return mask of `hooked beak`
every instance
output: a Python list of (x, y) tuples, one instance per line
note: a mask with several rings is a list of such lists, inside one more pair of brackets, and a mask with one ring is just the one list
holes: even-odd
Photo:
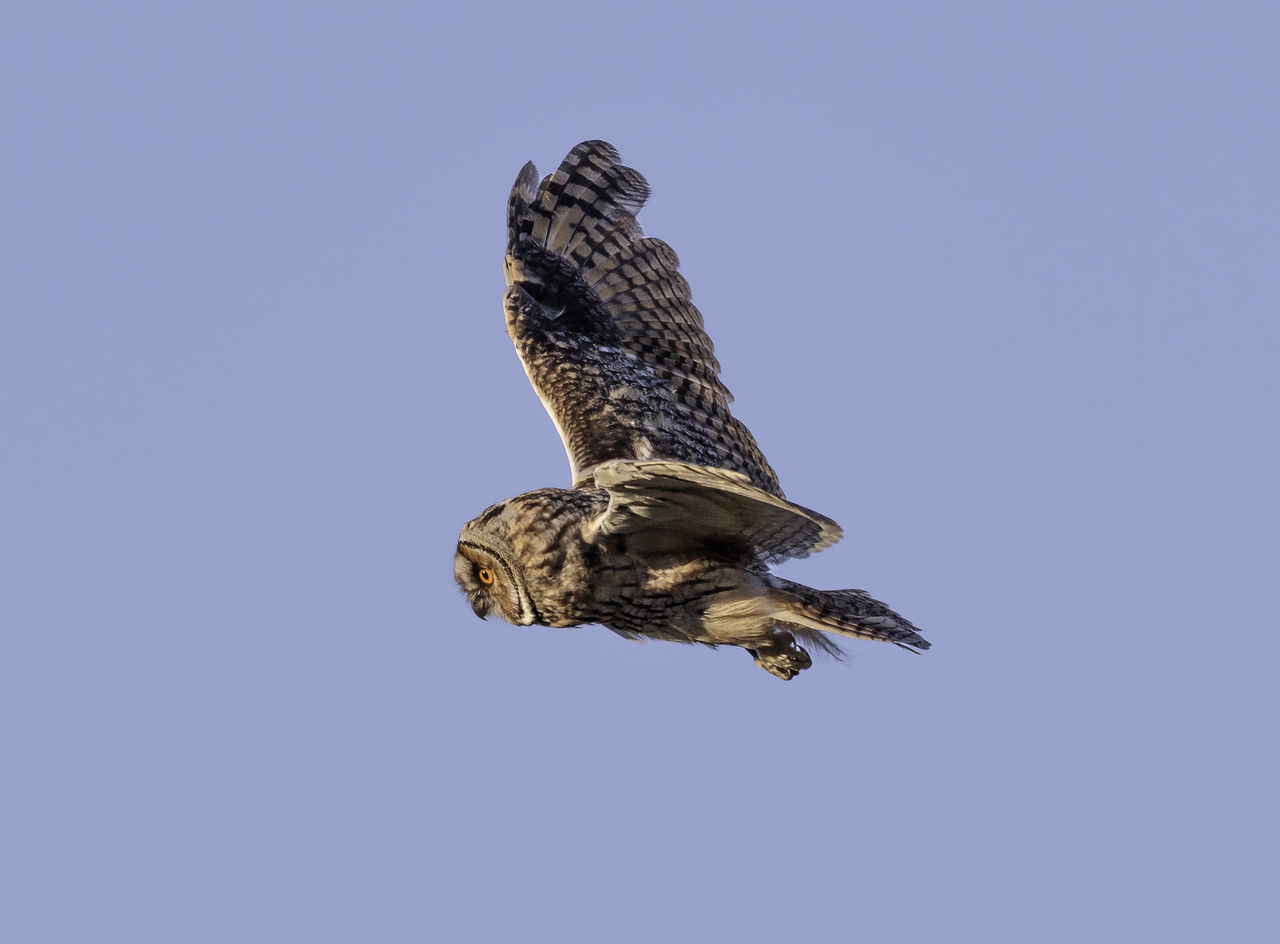
[(477, 617), (485, 621), (488, 610), (481, 600), (471, 600), (471, 606)]

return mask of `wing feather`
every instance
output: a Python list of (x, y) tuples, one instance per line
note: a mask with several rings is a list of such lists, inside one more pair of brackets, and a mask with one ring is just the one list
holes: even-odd
[(734, 555), (748, 554), (768, 564), (821, 551), (841, 538), (841, 527), (827, 517), (752, 485), (745, 475), (727, 469), (702, 467), (679, 462), (614, 460), (592, 469), (593, 484), (608, 491), (610, 504), (584, 535), (590, 542), (614, 534), (629, 534), (631, 548), (654, 552), (686, 549), (695, 544)]
[(508, 204), (508, 246), (504, 266), (508, 287), (504, 300), (508, 330), (531, 382), (565, 442), (575, 486), (589, 485), (593, 467), (613, 459), (667, 459), (732, 470), (763, 491), (782, 498), (778, 481), (751, 434), (729, 411), (730, 393), (719, 378), (720, 367), (674, 250), (662, 240), (644, 237), (635, 217), (649, 195), (648, 183), (637, 171), (621, 164), (617, 151), (606, 142), (588, 141), (574, 148), (554, 173), (540, 180), (532, 163), (520, 170)]

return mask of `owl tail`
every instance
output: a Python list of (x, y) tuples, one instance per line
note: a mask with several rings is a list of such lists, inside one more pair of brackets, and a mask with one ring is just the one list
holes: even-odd
[(910, 622), (864, 591), (855, 589), (819, 590), (774, 576), (774, 598), (778, 605), (778, 622), (787, 628), (800, 631), (807, 638), (814, 638), (804, 631), (819, 630), (841, 636), (890, 642), (908, 650), (918, 652), (930, 648), (930, 643), (921, 637)]

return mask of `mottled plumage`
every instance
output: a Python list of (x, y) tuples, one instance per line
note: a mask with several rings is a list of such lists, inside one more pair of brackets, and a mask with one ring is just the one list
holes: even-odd
[(541, 489), (499, 502), (462, 528), (454, 573), (478, 616), (496, 613), (518, 625), (570, 626), (597, 622), (625, 636), (743, 647), (765, 670), (787, 680), (811, 663), (797, 639), (838, 654), (826, 633), (887, 641), (920, 650), (930, 647), (909, 622), (860, 590), (821, 591), (772, 576), (766, 565), (824, 549), (842, 536), (836, 522), (787, 500), (751, 433), (728, 411), (732, 397), (719, 378), (719, 366), (673, 249), (660, 240), (644, 237), (634, 217), (649, 195), (648, 183), (605, 142), (589, 141), (574, 147), (556, 172), (540, 181), (532, 163), (522, 168), (509, 199), (505, 306), (507, 330), (533, 385), (562, 437), (571, 467), (572, 489)]

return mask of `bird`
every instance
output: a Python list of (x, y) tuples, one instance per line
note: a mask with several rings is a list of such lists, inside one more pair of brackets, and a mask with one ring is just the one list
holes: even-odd
[(917, 653), (931, 647), (910, 622), (861, 589), (820, 590), (773, 575), (769, 565), (821, 551), (841, 538), (841, 527), (829, 517), (789, 501), (751, 432), (730, 413), (731, 394), (719, 378), (720, 367), (674, 250), (660, 239), (645, 236), (635, 217), (651, 195), (647, 181), (606, 142), (592, 139), (573, 147), (555, 172), (541, 179), (532, 161), (520, 170), (508, 199), (504, 307), (507, 331), (531, 384), (561, 437), (571, 468), (570, 488), (539, 488), (493, 504), (461, 528), (454, 561), (455, 578), (477, 617), (496, 615), (517, 626), (570, 627), (596, 623), (624, 637), (742, 648), (766, 672), (787, 681), (813, 664), (807, 647), (841, 658), (838, 637), (886, 641)]

